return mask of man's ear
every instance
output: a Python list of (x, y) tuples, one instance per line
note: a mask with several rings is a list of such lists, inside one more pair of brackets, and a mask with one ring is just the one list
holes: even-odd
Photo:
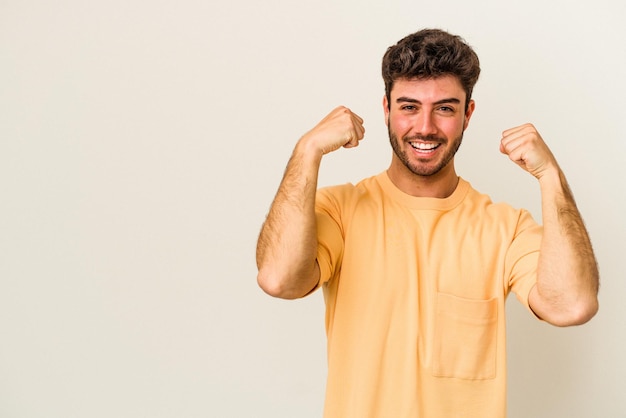
[(473, 99), (469, 102), (467, 109), (465, 113), (464, 127), (463, 130), (465, 131), (467, 128), (472, 115), (475, 109), (475, 103)]
[(385, 123), (388, 127), (389, 123), (389, 114), (390, 110), (389, 107), (389, 103), (386, 95), (384, 95), (383, 98), (382, 104), (383, 106), (385, 119)]

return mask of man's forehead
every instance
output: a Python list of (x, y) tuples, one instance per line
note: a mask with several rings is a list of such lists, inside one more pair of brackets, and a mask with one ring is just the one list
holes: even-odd
[(403, 78), (395, 81), (391, 91), (391, 100), (395, 101), (399, 98), (417, 100), (440, 100), (444, 98), (455, 99), (461, 101), (465, 99), (465, 92), (456, 76), (448, 75), (433, 78)]

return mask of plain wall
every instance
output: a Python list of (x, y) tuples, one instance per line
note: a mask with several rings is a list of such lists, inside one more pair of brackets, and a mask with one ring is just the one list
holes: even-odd
[(391, 156), (381, 105), (384, 90), (379, 65), (386, 47), (422, 27), (438, 27), (462, 35), (479, 53), (483, 71), (475, 90), (476, 110), (457, 159), (457, 171), (480, 191), (540, 216), (539, 190), (535, 180), (497, 151), (502, 130), (530, 121), (535, 124), (556, 155), (569, 180), (589, 230), (601, 269), (600, 312), (587, 326), (559, 329), (535, 321), (512, 296), (508, 306), (509, 417), (626, 417), (623, 392), (626, 385), (626, 278), (620, 265), (626, 242), (624, 168), (626, 160), (625, 2), (603, 0), (584, 2), (534, 0), (467, 2), (318, 0), (162, 1), (158, 0), (58, 1), (0, 0), (0, 417), (118, 417), (321, 417), (326, 369), (323, 299), (320, 292), (300, 301), (273, 300), (256, 286), (255, 241), (296, 140), (338, 104), (348, 106), (365, 118), (366, 137), (358, 149), (339, 151), (325, 158), (320, 176), (321, 185), (353, 182), (386, 169)]

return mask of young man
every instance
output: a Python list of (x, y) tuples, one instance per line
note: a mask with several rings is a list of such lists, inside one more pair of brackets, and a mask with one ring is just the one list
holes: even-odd
[(356, 147), (364, 135), (363, 120), (344, 106), (334, 110), (298, 141), (262, 231), (257, 246), (258, 283), (268, 294), (287, 299), (303, 297), (321, 286), (325, 294), (328, 344), (328, 377), (324, 417), (505, 417), (505, 299), (510, 291), (539, 318), (560, 327), (585, 323), (597, 312), (598, 272), (590, 241), (562, 171), (538, 132), (529, 124), (504, 131), (499, 150), (538, 180), (541, 195), (543, 228), (526, 211), (491, 202), (488, 196), (479, 193), (455, 173), (454, 157), (476, 106), (470, 95), (480, 73), (477, 55), (461, 38), (439, 30), (424, 30), (408, 36), (387, 50), (382, 63), (386, 92), (383, 103), (393, 154), (389, 170), (357, 183), (317, 190), (317, 178), (322, 156), (341, 147)]

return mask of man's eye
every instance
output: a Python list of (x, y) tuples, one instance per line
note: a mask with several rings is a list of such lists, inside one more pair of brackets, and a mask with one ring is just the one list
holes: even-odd
[(445, 106), (443, 106), (438, 109), (443, 112), (448, 113), (454, 112), (454, 109), (451, 107)]
[(416, 109), (416, 107), (412, 105), (406, 105), (401, 108), (404, 110), (412, 111)]

